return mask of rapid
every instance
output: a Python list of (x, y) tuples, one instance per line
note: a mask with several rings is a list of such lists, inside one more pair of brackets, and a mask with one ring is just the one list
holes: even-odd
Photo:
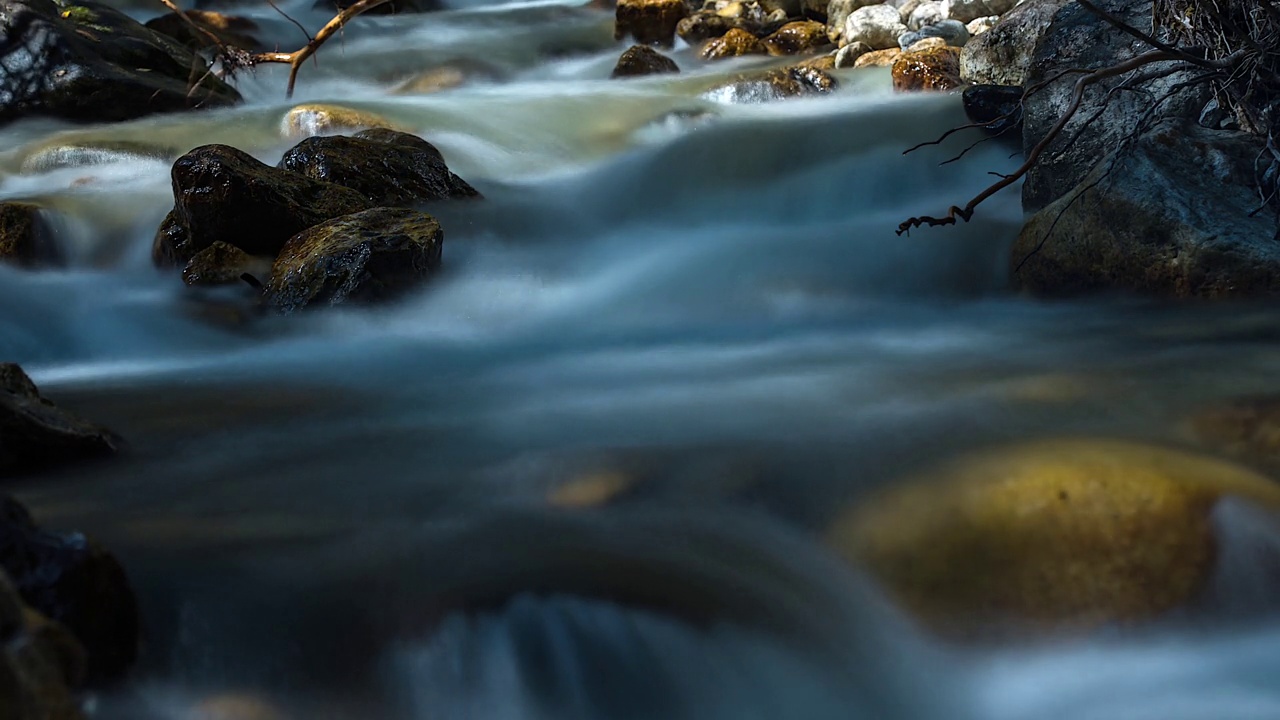
[[(1184, 305), (1112, 297), (1043, 303), (1008, 292), (1009, 249), (1022, 223), (1016, 188), (984, 204), (971, 223), (894, 235), (902, 219), (960, 204), (1018, 162), (1008, 146), (987, 142), (947, 165), (973, 136), (905, 155), (902, 151), (965, 122), (958, 96), (895, 96), (884, 70), (837, 71), (842, 89), (830, 97), (763, 103), (714, 89), (759, 59), (707, 66), (677, 47), (682, 75), (609, 81), (618, 54), (609, 11), (549, 3), (467, 4), (435, 14), (360, 18), (301, 72), (296, 97), (284, 99), (285, 67), (265, 67), (237, 76), (244, 106), (91, 127), (30, 120), (0, 128), (0, 200), (36, 199), (56, 211), (64, 267), (33, 272), (0, 266), (0, 359), (21, 363), (48, 396), (126, 437), (128, 455), (7, 485), (47, 527), (84, 530), (119, 555), (140, 594), (147, 631), (146, 659), (130, 685), (95, 699), (96, 717), (141, 720), (195, 719), (209, 697), (255, 698), (297, 718), (523, 719), (1272, 720), (1280, 717), (1280, 621), (1247, 611), (1205, 622), (1170, 621), (1057, 645), (954, 647), (929, 638), (820, 543), (824, 526), (861, 495), (937, 458), (992, 441), (1075, 433), (1180, 442), (1178, 418), (1212, 399), (1274, 390), (1280, 343), (1274, 306)], [(153, 232), (172, 203), (168, 170), (174, 157), (202, 143), (230, 143), (271, 164), (296, 140), (281, 129), (289, 108), (315, 101), (370, 111), (431, 141), (486, 200), (430, 208), (445, 228), (444, 270), (420, 291), (392, 304), (245, 322), (226, 296), (194, 293), (149, 260)], [(473, 63), (481, 79), (432, 95), (393, 92), (408, 75), (443, 63)], [(243, 7), (286, 49), (303, 42), (297, 30), (269, 8)], [(1250, 551), (1280, 557), (1280, 532), (1264, 520), (1241, 531)], [(312, 29), (329, 16), (296, 2), (282, 7)], [(576, 489), (609, 495), (605, 508), (564, 501)], [(131, 3), (139, 19), (159, 15), (159, 6)]]

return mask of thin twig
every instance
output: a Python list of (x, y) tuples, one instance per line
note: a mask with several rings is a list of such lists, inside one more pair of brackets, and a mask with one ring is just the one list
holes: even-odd
[(342, 30), (347, 22), (366, 11), (390, 2), (390, 0), (360, 0), (343, 10), (326, 24), (305, 46), (291, 53), (272, 52), (255, 54), (251, 57), (255, 63), (270, 62), (290, 64), (290, 70), (286, 92), (286, 97), (291, 98), (295, 89), (297, 75), (303, 63), (309, 58), (334, 34)]

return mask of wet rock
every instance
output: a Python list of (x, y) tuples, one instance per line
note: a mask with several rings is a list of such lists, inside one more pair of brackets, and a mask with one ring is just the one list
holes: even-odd
[(961, 74), (966, 81), (976, 84), (1001, 85), (1024, 85), (1037, 42), (1048, 27), (1054, 15), (1068, 0), (1027, 0), (1011, 11), (986, 32), (966, 45), (961, 57)]
[(89, 140), (77, 142), (55, 141), (34, 149), (22, 162), (21, 169), (23, 173), (39, 173), (61, 168), (93, 166), (139, 159), (171, 160), (182, 153), (171, 146), (123, 140)]
[(290, 313), (308, 306), (349, 302), (373, 302), (391, 299), (422, 284), (440, 266), (443, 235), (439, 223), (429, 215), (409, 209), (377, 208), (328, 221), (303, 231), (289, 240), (274, 264), (264, 295), (264, 303), (280, 312)]
[(0, 202), (0, 261), (24, 267), (31, 267), (57, 263), (59, 255), (49, 225), (42, 216), (41, 208), (33, 204), (18, 202)]
[(1011, 259), (1016, 287), (1038, 295), (1057, 296), (1104, 290), (1121, 290), (1166, 297), (1257, 297), (1280, 295), (1280, 252), (1274, 215), (1254, 212), (1260, 203), (1253, 187), (1254, 162), (1263, 148), (1256, 137), (1242, 133), (1204, 129), (1192, 122), (1167, 119), (1120, 150), (1100, 160), (1074, 189), (1036, 214), (1027, 222), (1014, 246)]
[(901, 92), (926, 91), (946, 91), (955, 89), (963, 85), (959, 73), (959, 48), (946, 46), (920, 51), (903, 53), (892, 65), (892, 77), (895, 90)]
[(619, 0), (615, 16), (615, 40), (621, 40), (629, 36), (633, 37), (637, 43), (651, 45), (672, 46), (677, 25), (688, 13), (685, 3), (681, 0)]
[(921, 40), (932, 38), (942, 39), (946, 44), (957, 48), (962, 47), (969, 41), (970, 37), (966, 28), (963, 24), (953, 20), (944, 20), (936, 24), (926, 26), (916, 31), (905, 33), (898, 38), (898, 45), (905, 50), (909, 49)]
[[(173, 39), (148, 29), (113, 8), (93, 2), (60, 5), (48, 0), (4, 0), (0, 7), (0, 38), (6, 39), (0, 55), (0, 123), (31, 115), (52, 116), (79, 122), (102, 122), (126, 120), (154, 113), (234, 104), (241, 99), (235, 90), (210, 73), (196, 71), (206, 64)], [(199, 81), (195, 88), (190, 85), (194, 77)]]
[(769, 102), (791, 98), (826, 94), (838, 89), (838, 82), (815, 61), (769, 71), (761, 74), (745, 78), (707, 93), (712, 98), (723, 102), (750, 103)]
[(26, 509), (11, 498), (0, 497), (0, 568), (7, 574), (25, 603), (43, 615), (67, 628), (86, 651), (85, 677), (89, 684), (99, 684), (119, 680), (136, 661), (140, 639), (140, 624), (136, 599), (123, 569), (111, 554), (78, 533), (64, 535), (45, 531), (37, 527)]
[(829, 4), (828, 0), (802, 0), (800, 15), (805, 18), (822, 22), (825, 24), (828, 17), (828, 8)]
[(275, 256), (288, 239), (302, 230), (332, 218), (370, 208), (372, 204), (357, 191), (332, 183), (315, 180), (300, 173), (269, 167), (238, 149), (223, 145), (207, 145), (195, 149), (176, 160), (171, 171), (175, 207), (158, 230), (152, 258), (162, 265), (187, 262), (199, 252), (217, 241), (227, 241), (251, 255)]
[(897, 10), (888, 5), (872, 5), (853, 11), (846, 20), (843, 36), (845, 43), (862, 42), (875, 49), (898, 48), (898, 37), (907, 32), (907, 27), (903, 23)]
[(611, 74), (611, 78), (632, 77), (659, 74), (666, 74), (679, 73), (679, 69), (675, 62), (648, 46), (636, 45), (623, 52)]
[(226, 242), (216, 241), (196, 254), (187, 264), (182, 273), (184, 283), (191, 286), (241, 285), (245, 283), (244, 275), (257, 279), (266, 278), (274, 258), (270, 257), (255, 257)]
[(709, 39), (720, 37), (727, 33), (734, 25), (731, 20), (711, 12), (702, 11), (693, 14), (681, 20), (678, 24), (676, 30), (677, 35), (691, 45), (698, 45)]
[(107, 429), (82, 420), (41, 397), (36, 386), (17, 364), (0, 363), (0, 477), (49, 465), (115, 454), (120, 446), (120, 440)]
[(826, 34), (826, 26), (822, 23), (811, 21), (797, 21), (788, 23), (762, 41), (770, 54), (775, 55), (790, 55), (817, 50), (830, 44)]
[(996, 135), (1007, 135), (1014, 141), (1020, 143), (1023, 88), (1018, 87), (983, 85), (974, 85), (965, 88), (962, 95), (964, 109), (971, 122), (985, 125), (984, 129)]
[(967, 455), (895, 484), (837, 519), (827, 537), (840, 554), (868, 569), (900, 603), (938, 633), (957, 638), (976, 638), (1009, 631), (1047, 633), (1095, 629), (1103, 624), (1149, 620), (1192, 602), (1210, 581), (1216, 556), (1211, 513), (1219, 500), (1229, 495), (1272, 509), (1280, 509), (1280, 486), (1255, 472), (1212, 458), (1155, 446), (1104, 439), (1054, 439), (989, 449)]
[(874, 51), (869, 46), (864, 43), (856, 42), (847, 45), (840, 49), (837, 53), (834, 60), (834, 67), (842, 69), (855, 67), (856, 62), (860, 57)]
[(83, 681), (83, 650), (65, 629), (25, 607), (8, 577), (0, 569), (0, 716), (8, 720), (83, 720), (83, 716), (73, 691)]
[(186, 16), (201, 30), (198, 30), (176, 13), (169, 13), (148, 21), (145, 27), (172, 38), (188, 48), (197, 50), (214, 47), (220, 42), (224, 45), (255, 52), (269, 50), (254, 35), (259, 29), (255, 22), (247, 18), (215, 12), (190, 9), (185, 11)]
[(869, 52), (862, 55), (857, 58), (854, 64), (854, 68), (877, 67), (890, 67), (902, 56), (903, 52), (900, 48), (889, 48), (891, 49), (880, 50)]
[(944, 39), (935, 37), (928, 37), (918, 40), (904, 49), (904, 55), (916, 53), (948, 47), (947, 43)]
[(278, 165), (281, 169), (301, 174), (311, 179), (336, 184), (355, 190), (369, 200), (372, 206), (402, 206), (441, 200), (479, 198), (479, 193), (465, 181), (450, 171), (438, 149), (418, 136), (385, 129), (372, 129), (349, 136), (309, 137), (286, 152)]
[(1209, 450), (1239, 458), (1273, 469), (1280, 466), (1280, 394), (1237, 398), (1201, 409), (1189, 419), (1188, 426), (1191, 438)]
[(328, 134), (332, 134), (377, 128), (401, 129), (387, 119), (374, 113), (329, 104), (306, 104), (294, 107), (285, 116), (282, 122), (282, 132), (287, 137), (297, 138)]
[(737, 28), (733, 28), (723, 36), (709, 41), (701, 48), (700, 55), (704, 60), (714, 60), (756, 54), (767, 54), (768, 50), (764, 44), (752, 34)]
[(996, 15), (1002, 15), (1012, 9), (1021, 0), (942, 0), (943, 10), (946, 17), (967, 23), (981, 17)]
[(829, 39), (834, 43), (845, 44), (849, 41), (843, 40), (848, 17), (857, 10), (864, 7), (880, 4), (879, 0), (831, 0), (828, 6), (827, 27)]
[[(1192, 82), (1200, 72), (1155, 65), (1133, 78), (1115, 78), (1091, 87), (1076, 113), (1027, 174), (1022, 187), (1024, 211), (1035, 212), (1072, 190), (1097, 164), (1131, 134), (1139, 118), (1149, 126), (1166, 118), (1196, 121), (1212, 94), (1206, 84)], [(1077, 3), (1069, 2), (1058, 10), (1036, 47), (1024, 85), (1047, 84), (1024, 102), (1024, 149), (1033, 148), (1059, 122), (1070, 102), (1078, 74), (1064, 75), (1065, 70), (1087, 70), (1113, 66), (1150, 48), (1118, 29)], [(1152, 27), (1152, 3), (1146, 0), (1097, 0), (1098, 7), (1135, 27)], [(1109, 92), (1122, 81), (1129, 92)], [(1160, 98), (1162, 102), (1153, 111), (1151, 98)]]

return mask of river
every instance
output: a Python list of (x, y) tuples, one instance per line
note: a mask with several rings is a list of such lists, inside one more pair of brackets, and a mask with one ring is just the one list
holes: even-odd
[[(1273, 720), (1280, 716), (1280, 624), (1271, 619), (1171, 624), (1034, 647), (949, 647), (923, 636), (815, 539), (835, 514), (865, 492), (935, 459), (991, 441), (1074, 433), (1181, 442), (1179, 419), (1206, 401), (1274, 389), (1280, 342), (1273, 306), (1158, 304), (1117, 297), (1047, 303), (1008, 292), (1008, 251), (1022, 220), (1016, 188), (983, 205), (971, 224), (894, 235), (903, 218), (960, 204), (1016, 162), (1007, 146), (981, 144), (961, 162), (938, 166), (968, 140), (903, 156), (902, 151), (964, 121), (957, 96), (894, 96), (885, 70), (839, 71), (839, 93), (767, 104), (712, 89), (760, 60), (705, 65), (677, 48), (682, 75), (625, 81), (607, 79), (618, 53), (609, 12), (545, 3), (460, 7), (431, 15), (362, 18), (301, 72), (297, 97), (284, 99), (285, 68), (270, 66), (237, 78), (245, 106), (93, 127), (31, 120), (0, 128), (0, 199), (36, 199), (55, 210), (66, 267), (32, 272), (0, 267), (0, 356), (23, 364), (48, 396), (128, 438), (127, 456), (9, 485), (46, 527), (84, 530), (117, 552), (139, 589), (148, 633), (145, 660), (131, 685), (95, 700), (98, 718), (185, 720), (209, 696), (259, 697), (290, 717), (347, 719), (860, 718), (915, 720)], [(291, 106), (322, 101), (373, 112), (428, 139), (487, 200), (432, 208), (445, 229), (444, 271), (421, 291), (390, 305), (243, 323), (229, 297), (196, 295), (149, 261), (153, 231), (172, 204), (167, 170), (174, 156), (205, 142), (231, 143), (272, 164), (293, 143), (280, 124)], [(482, 68), (478, 81), (434, 95), (393, 92), (412, 72), (451, 62)], [(246, 7), (285, 48), (299, 44), (298, 31), (269, 9)], [(314, 29), (327, 18), (297, 2), (284, 8)], [(64, 145), (106, 148), (92, 153), (48, 153)], [(134, 2), (140, 19), (158, 12)]]

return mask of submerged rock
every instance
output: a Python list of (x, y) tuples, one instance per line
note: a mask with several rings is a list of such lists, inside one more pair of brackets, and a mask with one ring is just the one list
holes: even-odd
[(1038, 295), (1060, 296), (1100, 290), (1123, 290), (1158, 296), (1214, 298), (1272, 296), (1280, 293), (1280, 249), (1273, 212), (1255, 213), (1260, 204), (1254, 185), (1254, 164), (1262, 151), (1260, 139), (1243, 133), (1205, 129), (1187, 121), (1167, 120), (1104, 159), (1071, 191), (1033, 216), (1025, 225), (1011, 253), (1015, 285)]
[(793, 67), (777, 69), (741, 79), (708, 92), (706, 96), (722, 102), (745, 103), (755, 103), (768, 102), (803, 96), (827, 94), (838, 88), (837, 80), (819, 67), (801, 64)]
[(64, 628), (26, 607), (4, 571), (0, 569), (0, 716), (8, 720), (83, 720), (83, 716), (73, 691), (83, 680), (83, 650)]
[(184, 283), (191, 286), (204, 286), (237, 285), (245, 283), (244, 276), (248, 275), (261, 283), (260, 278), (266, 277), (273, 261), (274, 257), (253, 256), (226, 242), (216, 241), (197, 253), (187, 264), (182, 273)]
[[(190, 23), (176, 13), (169, 13), (148, 21), (144, 26), (174, 39), (186, 47), (198, 50), (217, 46), (217, 42), (252, 52), (268, 50), (254, 35), (259, 29), (258, 24), (247, 18), (209, 11), (189, 9), (184, 11)], [(195, 24), (199, 29), (193, 28), (191, 23)]]
[(18, 202), (1, 202), (0, 207), (0, 261), (26, 267), (30, 267), (56, 262), (58, 258), (57, 248), (53, 241), (51, 229), (41, 214), (41, 209), (34, 204)]
[(701, 49), (700, 56), (706, 60), (714, 60), (756, 54), (762, 55), (768, 53), (766, 46), (755, 36), (739, 28), (733, 28), (722, 36), (708, 41)]
[(921, 91), (946, 91), (955, 89), (962, 85), (959, 74), (959, 47), (944, 46), (931, 49), (904, 53), (895, 60), (892, 66), (892, 76), (894, 88), (898, 92)]
[(832, 545), (847, 558), (866, 567), (899, 602), (939, 634), (967, 639), (1005, 631), (1055, 632), (1092, 629), (1104, 624), (1151, 619), (1192, 602), (1210, 581), (1215, 561), (1215, 540), (1210, 515), (1219, 500), (1230, 496), (1280, 510), (1280, 485), (1256, 473), (1216, 459), (1160, 447), (1113, 440), (1055, 439), (984, 450), (941, 465), (921, 476), (893, 486), (837, 519), (828, 536)]
[(402, 206), (439, 200), (479, 198), (480, 194), (465, 181), (450, 171), (439, 151), (427, 141), (413, 135), (385, 129), (374, 129), (347, 136), (312, 137), (304, 140), (285, 153), (278, 167), (320, 181), (333, 183), (358, 191), (374, 206)]
[(119, 680), (137, 659), (140, 640), (140, 623), (136, 599), (123, 569), (111, 554), (78, 533), (64, 535), (48, 532), (38, 528), (25, 508), (11, 498), (0, 496), (0, 569), (7, 573), (24, 602), (40, 613), (64, 626), (75, 636), (86, 652), (85, 678), (91, 685)]
[(329, 219), (375, 206), (357, 191), (332, 183), (315, 180), (301, 173), (273, 168), (260, 162), (243, 151), (224, 145), (207, 145), (192, 150), (175, 161), (171, 173), (175, 207), (158, 230), (152, 257), (159, 265), (184, 264), (197, 254), (217, 241), (229, 242), (249, 254), (275, 256), (287, 240), (302, 230)]
[(683, 0), (618, 0), (615, 17), (615, 40), (622, 40), (630, 35), (638, 44), (672, 46), (677, 25), (689, 13)]
[(82, 122), (122, 121), (154, 113), (202, 107), (218, 107), (238, 103), (240, 94), (208, 71), (205, 62), (173, 39), (145, 27), (111, 7), (87, 0), (73, 5), (45, 0), (4, 0), (0, 5), (0, 38), (6, 39), (0, 54), (0, 123), (31, 115), (47, 115)]
[(679, 68), (673, 60), (644, 45), (636, 45), (623, 52), (611, 74), (611, 78), (633, 77), (650, 75), (679, 73)]
[(109, 456), (117, 452), (121, 444), (119, 438), (103, 427), (90, 423), (60, 408), (40, 396), (36, 386), (17, 364), (0, 363), (0, 477), (44, 466), (89, 458)]
[(290, 313), (311, 305), (350, 302), (372, 302), (391, 299), (420, 285), (440, 266), (443, 234), (438, 222), (431, 216), (414, 210), (395, 208), (376, 208), (319, 224), (296, 235), (288, 241), (273, 266), (264, 294), (264, 303), (279, 312)]
[(1280, 394), (1236, 398), (1201, 409), (1189, 419), (1188, 426), (1191, 438), (1208, 449), (1272, 468), (1280, 467)]
[(282, 121), (282, 132), (287, 137), (296, 138), (380, 128), (399, 130), (397, 126), (389, 120), (375, 113), (334, 105), (313, 103), (296, 106), (287, 112)]

